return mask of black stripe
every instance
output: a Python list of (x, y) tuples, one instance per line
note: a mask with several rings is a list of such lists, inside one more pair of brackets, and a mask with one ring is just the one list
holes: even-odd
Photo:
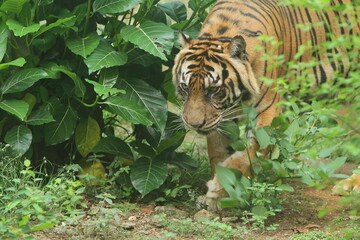
[(259, 112), (255, 118), (255, 119), (260, 115), (266, 111), (274, 104), (275, 100), (277, 97), (277, 93), (275, 93), (275, 95), (270, 105), (269, 105), (264, 109), (260, 112)]

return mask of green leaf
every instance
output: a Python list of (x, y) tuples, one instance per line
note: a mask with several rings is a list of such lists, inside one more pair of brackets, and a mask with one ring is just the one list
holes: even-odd
[(276, 187), (276, 190), (285, 191), (294, 192), (294, 191), (293, 187), (290, 186), (286, 184), (282, 184), (282, 185)]
[(49, 105), (42, 105), (36, 110), (32, 112), (31, 113), (28, 117), (26, 123), (30, 125), (41, 125), (47, 123), (49, 123), (55, 121), (55, 120), (51, 114), (50, 111)]
[(120, 52), (113, 49), (109, 43), (102, 41), (96, 49), (88, 58), (84, 60), (85, 64), (87, 65), (89, 69), (89, 73), (95, 72), (96, 71), (102, 68), (107, 68), (115, 66), (119, 66), (124, 65), (127, 61), (127, 56), (124, 52)]
[[(5, 23), (0, 23), (0, 62), (1, 62), (6, 52), (7, 47), (8, 33)], [(1, 66), (0, 69), (1, 71)]]
[(280, 149), (279, 145), (275, 144), (277, 145), (274, 145), (273, 149), (272, 147), (271, 155), (270, 159), (275, 160), (273, 159), (278, 159), (280, 155)]
[(186, 133), (184, 130), (185, 129), (166, 129), (162, 135), (160, 139), (160, 141), (157, 147), (156, 148), (157, 153), (160, 153), (164, 151), (169, 151), (174, 150), (181, 145), (185, 137)]
[(17, 72), (9, 78), (5, 80), (0, 89), (0, 91), (3, 93), (1, 94), (20, 92), (28, 88), (33, 85), (33, 84), (39, 80), (47, 77), (48, 75), (46, 72), (40, 69), (32, 68), (27, 68), (29, 69), (24, 69)]
[(280, 128), (281, 131), (285, 131), (289, 126), (289, 124), (287, 120), (286, 120), (284, 116), (279, 116), (275, 117), (272, 121), (271, 126), (274, 128)]
[(35, 33), (32, 39), (33, 39), (45, 32), (48, 31), (53, 28), (64, 25), (66, 23), (74, 18), (76, 16), (70, 16), (70, 17), (59, 19), (55, 22), (48, 25), (42, 26), (39, 31)]
[(15, 36), (21, 37), (26, 35), (30, 33), (33, 33), (39, 30), (40, 29), (40, 25), (38, 24), (33, 24), (29, 26), (24, 26), (16, 20), (10, 19), (6, 22), (6, 24), (10, 30), (12, 30)]
[(162, 133), (166, 125), (167, 117), (167, 102), (161, 93), (161, 92), (142, 80), (133, 78), (133, 79), (126, 80), (122, 79), (118, 85), (127, 92), (124, 96), (124, 98), (138, 106), (144, 108), (149, 114), (149, 120), (156, 124), (156, 125)]
[(330, 156), (332, 152), (336, 150), (338, 146), (338, 144), (336, 144), (336, 145), (329, 148), (328, 148), (321, 150), (320, 154), (319, 152), (319, 157), (321, 158), (325, 158)]
[(83, 38), (77, 37), (73, 37), (66, 40), (66, 45), (73, 53), (81, 56), (85, 58), (94, 51), (99, 44), (101, 39), (99, 35), (95, 33), (90, 33), (89, 35)]
[(252, 208), (251, 211), (255, 216), (269, 217), (268, 216), (268, 211), (266, 207), (262, 206), (256, 206)]
[(14, 151), (19, 154), (22, 155), (28, 150), (31, 144), (32, 140), (32, 134), (30, 129), (24, 126), (15, 126), (10, 130), (6, 133), (4, 141), (9, 144)]
[(345, 157), (338, 157), (332, 161), (325, 164), (324, 164), (325, 166), (325, 170), (326, 168), (327, 172), (332, 172), (341, 167), (345, 162), (347, 158)]
[(167, 59), (165, 53), (169, 54), (172, 48), (174, 41), (174, 31), (168, 26), (162, 23), (158, 23), (150, 21), (145, 21), (139, 26), (134, 26), (130, 25), (126, 26), (121, 29), (120, 33), (125, 40), (130, 42), (138, 46), (142, 49), (148, 52), (153, 55), (158, 57), (166, 61)]
[(255, 135), (258, 142), (260, 146), (260, 150), (263, 149), (265, 149), (270, 143), (270, 138), (268, 134), (267, 133), (264, 128), (260, 128), (256, 130)]
[(186, 20), (187, 16), (187, 10), (185, 6), (182, 2), (178, 1), (173, 1), (165, 3), (161, 4), (156, 5), (163, 11), (171, 18), (178, 23), (179, 23)]
[(4, 1), (0, 8), (1, 11), (13, 13), (18, 14), (22, 9), (22, 5), (23, 7), (24, 3), (28, 2), (30, 0), (8, 0)]
[(61, 72), (65, 74), (73, 80), (75, 87), (75, 91), (74, 91), (76, 96), (81, 98), (84, 97), (86, 90), (86, 88), (84, 84), (81, 79), (77, 76), (77, 74), (70, 71), (64, 66), (60, 66), (54, 65), (56, 66), (51, 67), (51, 71), (56, 72)]
[(84, 3), (77, 5), (72, 12), (73, 12), (73, 13), (76, 18), (76, 25), (82, 24), (80, 23), (86, 18), (87, 8), (87, 4), (85, 1)]
[(17, 223), (19, 227), (23, 226), (27, 224), (28, 224), (30, 217), (29, 215), (25, 216), (22, 216), (21, 220)]
[(77, 126), (75, 132), (75, 142), (78, 152), (85, 158), (92, 150), (97, 144), (100, 140), (101, 136), (100, 128), (99, 125), (96, 120), (90, 117), (88, 117), (85, 121), (81, 121)]
[(228, 168), (218, 165), (215, 166), (216, 172), (216, 174), (218, 178), (220, 183), (229, 195), (231, 197), (237, 196), (236, 195), (235, 187), (239, 181), (237, 180), (240, 179), (242, 175), (240, 171), (235, 171), (237, 170), (233, 169)]
[[(9, 66), (15, 66), (22, 67), (26, 62), (26, 60), (25, 59), (21, 57), (22, 58), (18, 58), (10, 62), (6, 63), (4, 63), (0, 64), (0, 70), (6, 69)], [(1, 45), (0, 47), (1, 49)]]
[(146, 158), (139, 158), (134, 164), (131, 169), (131, 173), (130, 175), (131, 181), (136, 190), (140, 192), (143, 197), (151, 191), (161, 186), (165, 180), (168, 174), (168, 170), (166, 165), (162, 162), (153, 160)]
[(231, 208), (238, 207), (239, 205), (239, 201), (234, 198), (226, 197), (228, 198), (224, 198), (220, 199), (220, 206), (223, 208)]
[[(156, 61), (155, 57), (151, 54), (141, 49), (137, 48), (135, 49), (129, 53), (128, 54), (128, 63), (132, 63), (141, 65), (145, 67), (149, 67), (151, 65)], [(171, 84), (173, 84), (172, 81)]]
[(138, 130), (142, 132), (142, 138), (144, 139), (156, 150), (157, 154), (159, 154), (164, 151), (169, 152), (173, 151), (180, 146), (185, 136), (186, 132), (184, 127), (179, 116), (168, 111), (167, 121), (165, 129), (162, 133), (155, 127), (144, 127)]
[(246, 143), (245, 145), (244, 140), (240, 140), (240, 139), (238, 140), (233, 142), (229, 145), (235, 150), (238, 151), (242, 151), (246, 149)]
[(65, 141), (69, 139), (73, 134), (75, 129), (77, 114), (73, 108), (69, 104), (68, 106), (62, 105), (57, 105), (59, 106), (54, 106), (53, 115), (55, 122), (53, 122), (46, 124), (44, 129), (45, 137), (45, 141), (46, 145), (52, 145), (60, 143)]
[(21, 120), (23, 121), (25, 118), (27, 114), (29, 108), (29, 104), (26, 102), (22, 100), (15, 100), (9, 99), (11, 100), (4, 100), (0, 102), (0, 108), (16, 116)]
[(106, 110), (110, 112), (118, 115), (128, 122), (136, 124), (143, 124), (147, 126), (151, 125), (153, 123), (150, 119), (151, 117), (150, 115), (143, 106), (140, 106), (135, 103), (131, 101), (130, 101), (122, 96), (115, 96), (108, 98), (105, 103), (107, 106)]
[(119, 72), (117, 67), (114, 67), (110, 68), (103, 68), (100, 73), (99, 82), (102, 85), (108, 88), (112, 88), (116, 83), (118, 79), (119, 75)]
[(194, 170), (198, 169), (198, 161), (193, 158), (185, 153), (180, 152), (182, 153), (171, 151), (167, 151), (158, 156), (157, 159), (159, 159), (167, 163), (169, 163), (184, 169), (190, 170), (194, 171)]
[(117, 13), (124, 12), (133, 8), (143, 1), (141, 0), (95, 0), (93, 4), (93, 11), (95, 12), (99, 12), (105, 14)]
[(133, 160), (133, 155), (131, 150), (127, 143), (122, 140), (122, 139), (114, 137), (108, 137), (100, 140), (98, 144), (94, 147), (93, 152), (98, 153), (107, 153), (125, 158), (131, 160)]
[(122, 93), (124, 94), (125, 92), (124, 90), (113, 88), (108, 88), (101, 84), (97, 82), (87, 79), (84, 80), (94, 86), (94, 91), (99, 95), (111, 94)]
[(32, 44), (32, 45), (38, 49), (42, 52), (45, 52), (51, 48), (56, 44), (57, 37), (55, 33), (50, 32), (47, 34), (45, 34), (40, 38), (33, 39)]
[(43, 222), (41, 223), (40, 223), (31, 227), (31, 231), (39, 231), (51, 228), (55, 226), (56, 225), (58, 224), (51, 222)]

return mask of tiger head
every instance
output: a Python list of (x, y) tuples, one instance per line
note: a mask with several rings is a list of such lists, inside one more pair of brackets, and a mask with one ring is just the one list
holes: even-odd
[(175, 59), (175, 64), (173, 68), (173, 81), (176, 87), (178, 93), (184, 101), (183, 112), (183, 120), (186, 125), (191, 128), (202, 134), (208, 134), (217, 129), (223, 120), (230, 119), (235, 114), (240, 114), (236, 110), (242, 102), (251, 104), (259, 93), (259, 87), (247, 57), (246, 48), (246, 42), (242, 36), (236, 36), (232, 38), (219, 38), (215, 39), (208, 37), (204, 38), (192, 39), (180, 32), (179, 41), (182, 47)]

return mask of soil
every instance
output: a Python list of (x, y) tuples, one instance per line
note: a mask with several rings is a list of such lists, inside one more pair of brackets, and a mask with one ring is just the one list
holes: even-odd
[[(170, 225), (174, 226), (174, 223), (178, 223), (178, 229), (183, 224), (198, 225), (202, 224), (193, 219), (198, 210), (179, 204), (175, 207), (158, 207), (155, 203), (143, 204), (135, 204), (123, 203), (114, 208), (115, 205), (107, 206), (99, 206), (88, 204), (89, 208), (84, 216), (79, 219), (72, 222), (64, 222), (53, 228), (47, 230), (36, 232), (32, 235), (37, 239), (45, 240), (62, 239), (155, 239), (222, 239), (221, 235), (216, 238), (204, 236), (204, 231), (198, 233), (193, 231), (180, 233), (171, 229)], [(351, 217), (348, 210), (341, 201), (341, 197), (332, 195), (330, 189), (331, 188), (319, 190), (314, 188), (309, 188), (298, 182), (292, 182), (295, 192), (282, 195), (284, 210), (267, 220), (267, 226), (276, 226), (275, 230), (255, 229), (248, 225), (244, 225), (242, 221), (230, 211), (228, 209), (219, 220), (234, 228), (239, 227), (248, 229), (242, 234), (234, 236), (224, 235), (224, 239), (237, 239), (262, 240), (275, 239), (277, 240), (288, 239), (292, 236), (313, 231), (323, 231), (328, 232), (330, 226), (333, 233), (347, 227), (346, 223), (351, 219), (356, 217)], [(322, 218), (318, 217), (319, 210), (325, 207), (330, 211)], [(342, 172), (348, 172), (348, 169), (353, 169), (354, 165), (346, 164), (345, 168)], [(356, 224), (360, 224), (360, 218), (354, 220)], [(335, 222), (346, 224), (337, 226)], [(354, 239), (360, 239), (360, 235), (357, 235)]]

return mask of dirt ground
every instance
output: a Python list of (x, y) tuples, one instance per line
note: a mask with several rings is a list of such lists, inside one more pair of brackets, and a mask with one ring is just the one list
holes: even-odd
[[(191, 207), (180, 204), (175, 207), (158, 207), (155, 203), (143, 204), (137, 204), (119, 203), (117, 208), (113, 206), (89, 206), (84, 216), (72, 222), (64, 222), (53, 228), (32, 234), (37, 239), (45, 240), (62, 239), (139, 239), (219, 239), (279, 240), (288, 239), (295, 235), (305, 234), (312, 231), (320, 231), (329, 232), (330, 227), (333, 234), (347, 227), (347, 223), (351, 220), (360, 226), (360, 218), (351, 217), (341, 201), (341, 197), (332, 195), (330, 189), (318, 190), (314, 188), (309, 188), (299, 182), (292, 182), (295, 192), (282, 195), (284, 210), (278, 213), (267, 221), (267, 226), (275, 225), (275, 230), (253, 229), (248, 225), (244, 225), (240, 219), (228, 210), (218, 221), (235, 230), (224, 232), (221, 226), (216, 226), (209, 232), (208, 226), (204, 226), (195, 219), (198, 211)], [(322, 218), (318, 217), (319, 210), (325, 205), (329, 212)], [(355, 166), (346, 163), (346, 167), (342, 172), (347, 172)], [(347, 239), (360, 239), (360, 233), (358, 235)], [(241, 235), (236, 229), (243, 229)], [(315, 239), (328, 239), (326, 238), (311, 238)], [(342, 224), (336, 226), (335, 222)]]

